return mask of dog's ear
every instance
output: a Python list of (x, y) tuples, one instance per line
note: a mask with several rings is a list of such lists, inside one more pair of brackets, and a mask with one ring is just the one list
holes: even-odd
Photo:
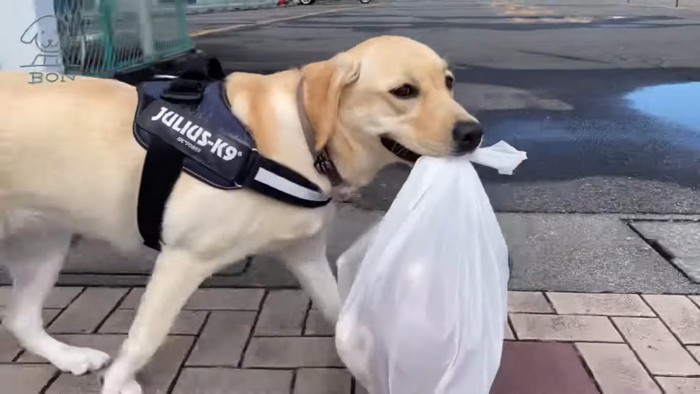
[(21, 43), (30, 44), (35, 41), (39, 44), (40, 37), (40, 33), (42, 30), (40, 24), (41, 18), (32, 23), (31, 25), (26, 28), (22, 35), (20, 39)]
[(315, 147), (317, 151), (322, 150), (327, 144), (337, 125), (340, 100), (343, 89), (358, 79), (360, 74), (360, 63), (345, 53), (340, 53), (326, 61), (311, 63), (302, 68), (304, 83), (303, 87), (304, 109), (315, 134)]

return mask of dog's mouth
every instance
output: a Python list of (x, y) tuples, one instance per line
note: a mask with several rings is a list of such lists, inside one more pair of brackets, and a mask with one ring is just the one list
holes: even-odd
[(415, 163), (421, 156), (420, 154), (416, 153), (402, 145), (396, 141), (390, 138), (386, 137), (381, 137), (381, 141), (383, 146), (392, 153), (399, 158), (403, 160), (407, 161), (411, 163)]

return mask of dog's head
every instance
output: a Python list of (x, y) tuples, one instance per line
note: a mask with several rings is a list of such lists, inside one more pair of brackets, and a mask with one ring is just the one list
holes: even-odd
[(345, 181), (355, 186), (362, 186), (369, 182), (380, 168), (392, 162), (403, 161), (412, 156), (389, 151), (391, 147), (402, 147), (418, 155), (437, 156), (461, 155), (473, 151), (481, 144), (482, 130), (478, 121), (465, 110), (454, 98), (452, 89), (454, 79), (446, 61), (426, 45), (404, 37), (392, 36), (381, 36), (363, 42), (348, 51), (340, 53), (328, 60), (307, 65), (302, 69), (304, 81), (304, 107), (316, 134), (316, 149), (327, 148)]
[(34, 43), (37, 48), (43, 53), (56, 53), (60, 51), (58, 36), (59, 38), (56, 16), (48, 15), (40, 18), (35, 21), (25, 30), (20, 39), (22, 43), (29, 44)]

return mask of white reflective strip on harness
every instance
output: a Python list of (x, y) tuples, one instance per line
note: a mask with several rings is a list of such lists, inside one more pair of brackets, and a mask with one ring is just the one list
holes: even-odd
[(287, 194), (304, 200), (320, 202), (325, 201), (329, 198), (323, 194), (299, 185), (263, 168), (259, 168), (255, 176), (255, 180)]

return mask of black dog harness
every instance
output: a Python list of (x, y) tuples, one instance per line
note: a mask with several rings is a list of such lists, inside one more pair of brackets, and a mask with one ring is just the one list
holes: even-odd
[(134, 136), (140, 145), (147, 150), (138, 197), (138, 225), (145, 245), (156, 250), (161, 249), (161, 229), (165, 206), (173, 187), (182, 171), (213, 187), (226, 190), (248, 188), (274, 199), (297, 206), (312, 208), (324, 206), (330, 202), (330, 198), (315, 184), (293, 170), (260, 154), (249, 131), (233, 113), (225, 94), (222, 80), (209, 81), (206, 72), (189, 70), (177, 78), (169, 80), (155, 80), (142, 83), (137, 88), (139, 100), (137, 107), (133, 129)]

